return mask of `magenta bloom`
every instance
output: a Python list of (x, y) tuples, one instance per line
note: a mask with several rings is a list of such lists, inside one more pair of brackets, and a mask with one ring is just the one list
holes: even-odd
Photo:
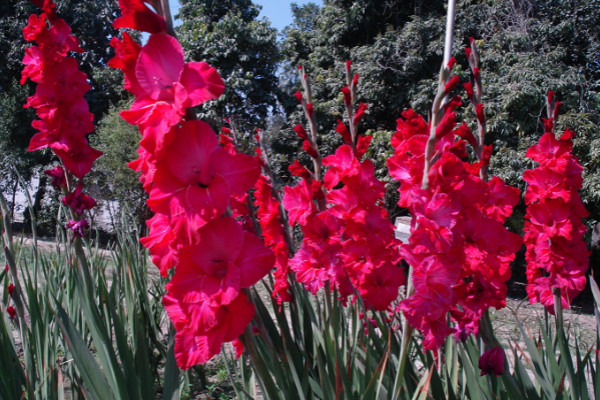
[(479, 367), (481, 371), (480, 376), (487, 374), (493, 374), (496, 376), (502, 375), (504, 368), (504, 361), (505, 357), (504, 352), (501, 346), (497, 346), (488, 350), (480, 357), (479, 362)]
[(43, 172), (51, 178), (51, 184), (55, 187), (59, 188), (62, 187), (66, 187), (66, 178), (64, 169), (60, 166), (54, 167), (56, 168), (46, 170)]
[(222, 217), (212, 221), (199, 230), (197, 236), (198, 245), (185, 247), (181, 251), (176, 273), (166, 287), (173, 296), (182, 299), (183, 309), (187, 303), (207, 302), (212, 305), (228, 304), (236, 298), (242, 288), (250, 287), (270, 271), (274, 263), (274, 257), (272, 251), (266, 248), (256, 236), (242, 230), (239, 224), (232, 217)]
[(158, 1), (132, 0), (119, 0), (119, 5), (123, 16), (116, 18), (112, 25), (116, 28), (129, 28), (150, 33), (157, 33), (166, 31), (166, 23), (164, 18), (150, 9), (145, 3), (149, 4), (155, 8), (158, 6)]
[(84, 235), (84, 230), (88, 228), (89, 228), (89, 224), (87, 220), (85, 218), (78, 221), (71, 220), (66, 224), (67, 229), (71, 229), (73, 232), (73, 238), (78, 237), (83, 237)]
[(189, 226), (185, 227), (190, 232), (225, 212), (229, 204), (230, 196), (241, 195), (253, 186), (260, 173), (260, 167), (253, 157), (242, 154), (232, 155), (217, 144), (217, 136), (206, 123), (199, 121), (187, 121), (180, 128), (176, 128), (173, 141), (163, 159), (157, 163), (156, 170), (148, 204), (152, 210), (172, 217), (186, 215), (190, 220)]
[(78, 215), (82, 215), (85, 210), (88, 210), (96, 206), (96, 201), (91, 197), (87, 195), (82, 193), (82, 186), (81, 181), (74, 191), (66, 196), (62, 198), (62, 203), (70, 207)]
[(204, 62), (195, 62), (185, 63), (183, 49), (175, 38), (166, 34), (155, 34), (150, 36), (148, 42), (139, 53), (135, 67), (135, 82), (130, 82), (131, 88), (134, 92), (136, 99), (130, 110), (121, 112), (121, 117), (131, 124), (138, 125), (143, 137), (140, 143), (147, 151), (161, 153), (168, 144), (165, 137), (171, 128), (180, 122), (188, 108), (198, 105), (206, 101), (219, 97), (224, 92), (224, 84), (217, 71)]

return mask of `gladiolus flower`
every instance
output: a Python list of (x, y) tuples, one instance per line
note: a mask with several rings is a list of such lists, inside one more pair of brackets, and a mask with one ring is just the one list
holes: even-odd
[(62, 187), (66, 187), (66, 179), (65, 172), (63, 168), (59, 166), (56, 167), (52, 169), (49, 169), (44, 171), (45, 174), (51, 177), (51, 184), (55, 187), (59, 188)]
[(89, 224), (87, 220), (84, 218), (82, 220), (76, 221), (72, 220), (68, 221), (67, 226), (66, 224), (67, 229), (71, 229), (73, 232), (73, 239), (76, 237), (83, 237), (84, 235), (84, 230), (89, 228)]
[(116, 18), (112, 25), (116, 28), (129, 28), (154, 34), (166, 31), (166, 23), (164, 18), (148, 8), (145, 3), (149, 3), (156, 9), (157, 3), (156, 1), (134, 0), (119, 0), (119, 5), (123, 16)]
[(85, 210), (89, 210), (97, 205), (96, 201), (91, 197), (81, 192), (83, 187), (81, 181), (77, 186), (75, 190), (71, 193), (62, 198), (62, 203), (70, 207), (77, 215), (81, 216)]
[(139, 125), (143, 137), (140, 144), (147, 150), (157, 155), (161, 155), (168, 143), (165, 137), (173, 126), (179, 123), (187, 108), (193, 107), (206, 101), (219, 97), (224, 92), (224, 84), (217, 71), (204, 62), (193, 62), (185, 63), (183, 49), (175, 38), (166, 34), (153, 34), (140, 52), (135, 66), (135, 77), (139, 86), (131, 84), (135, 90), (136, 99), (129, 111), (122, 111), (120, 115), (130, 124)]
[(497, 346), (490, 349), (483, 353), (479, 360), (478, 364), (481, 371), (480, 376), (488, 374), (498, 376), (502, 375), (504, 368), (504, 364), (505, 358), (504, 351), (501, 346)]

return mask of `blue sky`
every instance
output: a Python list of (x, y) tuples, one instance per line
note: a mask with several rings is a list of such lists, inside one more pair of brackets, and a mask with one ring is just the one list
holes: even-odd
[[(293, 2), (299, 5), (305, 4), (309, 2), (313, 2), (322, 6), (322, 0), (253, 0), (254, 3), (262, 6), (260, 17), (267, 17), (271, 22), (272, 26), (276, 28), (280, 31), (292, 22), (292, 17), (290, 9), (290, 4)], [(179, 0), (170, 0), (172, 15), (176, 15), (179, 7)]]

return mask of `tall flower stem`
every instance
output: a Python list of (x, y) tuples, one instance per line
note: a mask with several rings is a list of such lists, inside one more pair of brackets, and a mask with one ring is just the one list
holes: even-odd
[(314, 111), (312, 108), (312, 97), (307, 75), (305, 72), (304, 67), (300, 66), (299, 71), (302, 86), (306, 97), (306, 101), (302, 100), (302, 108), (308, 119), (310, 133), (309, 140), (311, 145), (317, 154), (317, 158), (313, 158), (314, 166), (314, 172), (315, 180), (321, 180), (322, 170), (322, 160), (317, 143), (318, 127)]
[(159, 5), (160, 9), (162, 10), (157, 10), (164, 18), (166, 22), (167, 26), (167, 31), (169, 35), (176, 37), (176, 36), (173, 25), (173, 20), (171, 15), (170, 10), (169, 0), (160, 0)]
[(422, 183), (422, 188), (425, 189), (429, 188), (428, 176), (432, 163), (433, 165), (434, 150), (436, 142), (436, 129), (440, 122), (443, 116), (443, 106), (447, 94), (445, 88), (447, 82), (450, 74), (449, 62), (452, 52), (453, 35), (455, 15), (455, 0), (449, 0), (447, 8), (447, 19), (445, 40), (443, 61), (439, 76), (438, 89), (432, 106), (430, 126), (430, 135), (426, 145), (425, 154), (425, 158), (424, 173)]

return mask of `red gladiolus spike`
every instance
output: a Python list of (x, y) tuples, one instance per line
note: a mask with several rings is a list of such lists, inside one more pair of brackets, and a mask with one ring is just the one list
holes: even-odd
[[(82, 52), (78, 40), (70, 34), (71, 30), (64, 20), (57, 18), (49, 18), (50, 28), (46, 24), (45, 13), (39, 18), (31, 16), (27, 27), (23, 31), (26, 40), (34, 40), (38, 45), (26, 49), (23, 61), (25, 67), (22, 72), (21, 84), (28, 78), (37, 83), (35, 94), (28, 99), (24, 107), (34, 107), (40, 119), (33, 122), (32, 126), (39, 131), (30, 141), (29, 151), (50, 147), (63, 162), (65, 168), (81, 179), (91, 168), (92, 164), (102, 153), (90, 147), (85, 136), (94, 129), (93, 117), (83, 96), (90, 88), (85, 74), (78, 70), (78, 63), (73, 57), (66, 57), (69, 51)], [(48, 7), (53, 8), (53, 2), (36, 2), (50, 13)]]
[[(464, 140), (455, 141), (453, 136), (443, 133), (452, 119), (452, 113), (446, 112), (444, 121), (438, 126), (440, 138), (436, 144), (435, 151), (438, 155), (429, 173), (429, 188), (424, 190), (421, 186), (425, 145), (428, 139), (428, 127), (422, 118), (408, 110), (399, 121), (397, 131), (393, 138), (394, 156), (388, 160), (390, 175), (400, 181), (400, 205), (408, 208), (413, 217), (410, 240), (400, 248), (401, 255), (413, 268), (414, 293), (400, 305), (409, 323), (423, 332), (425, 349), (438, 349), (448, 335), (454, 333), (461, 337), (478, 332), (479, 320), (488, 307), (505, 307), (506, 281), (510, 275), (510, 264), (521, 244), (520, 237), (505, 230), (504, 223), (520, 196), (495, 180), (484, 182), (477, 175), (480, 165), (467, 165), (459, 158), (466, 155)], [(455, 323), (451, 327), (447, 323), (448, 317)], [(463, 136), (470, 137), (465, 130)]]
[(588, 215), (578, 192), (582, 186), (582, 167), (572, 155), (571, 132), (565, 134), (557, 140), (552, 132), (547, 132), (540, 139), (538, 144), (533, 146), (527, 151), (526, 156), (541, 164), (536, 169), (525, 171), (523, 176), (528, 185), (525, 197), (527, 208), (525, 228), (525, 236), (528, 286), (527, 291), (531, 302), (541, 302), (550, 313), (554, 313), (554, 290), (559, 287), (561, 296), (561, 308), (568, 308), (572, 300), (586, 286), (585, 274), (589, 264), (587, 247), (582, 239), (586, 229), (582, 219)]

